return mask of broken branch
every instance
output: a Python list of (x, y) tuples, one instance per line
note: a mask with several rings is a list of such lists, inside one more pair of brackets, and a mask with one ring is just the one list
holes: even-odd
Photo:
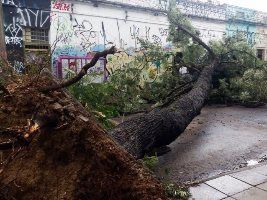
[(101, 52), (97, 52), (89, 63), (83, 66), (80, 72), (75, 76), (74, 77), (59, 84), (53, 85), (48, 87), (40, 88), (39, 91), (44, 92), (48, 92), (53, 91), (70, 86), (75, 83), (82, 79), (87, 73), (88, 69), (92, 68), (97, 62), (101, 57), (105, 57), (110, 54), (115, 54), (116, 50), (115, 46), (113, 46), (109, 49), (105, 50)]

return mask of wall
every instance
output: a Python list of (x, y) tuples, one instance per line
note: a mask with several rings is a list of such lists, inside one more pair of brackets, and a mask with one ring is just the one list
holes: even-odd
[(9, 61), (16, 71), (20, 72), (24, 72), (24, 47), (23, 28), (27, 27), (49, 29), (50, 27), (50, 1), (46, 0), (2, 0), (3, 7), (4, 21), (5, 40), (7, 52), (7, 56)]
[(252, 46), (255, 44), (256, 40), (256, 28), (255, 17), (257, 12), (254, 10), (243, 8), (231, 6), (227, 6), (227, 12), (232, 14), (228, 20), (227, 23), (227, 28), (226, 26), (227, 34), (228, 36), (232, 36), (238, 33), (244, 35), (247, 39), (248, 43)]
[[(168, 47), (167, 37), (168, 35), (168, 22), (166, 16), (160, 15), (156, 16), (152, 13), (142, 11), (126, 9), (117, 9), (119, 8), (103, 5), (99, 5), (98, 7), (94, 7), (91, 3), (76, 3), (72, 4), (61, 1), (61, 5), (66, 4), (63, 6), (54, 6), (59, 4), (58, 0), (52, 3), (51, 26), (51, 44), (55, 49), (53, 55), (54, 71), (56, 71), (56, 63), (59, 56), (67, 55), (72, 56), (85, 56), (92, 51), (100, 51), (112, 45), (115, 45), (119, 48), (127, 51), (131, 55), (135, 53), (135, 49), (140, 46), (139, 43), (138, 38), (142, 38), (163, 46)], [(109, 58), (110, 63), (113, 58)], [(88, 14), (88, 10), (90, 10), (90, 14)]]
[[(9, 60), (17, 71), (23, 72), (24, 68), (24, 47), (23, 28), (28, 27), (49, 29), (51, 19), (51, 26), (50, 41), (53, 51), (53, 67), (55, 68), (57, 58), (62, 55), (73, 56), (86, 56), (89, 52), (102, 50), (111, 45), (115, 45), (120, 48), (127, 51), (128, 55), (133, 55), (139, 46), (138, 38), (146, 39), (154, 43), (159, 44), (168, 48), (171, 45), (166, 41), (168, 33), (168, 22), (165, 12), (168, 6), (168, 0), (101, 0), (101, 2), (107, 2), (95, 5), (89, 2), (84, 3), (77, 1), (52, 0), (52, 3), (48, 0), (2, 0), (3, 5), (5, 42), (7, 46), (8, 56)], [(253, 10), (230, 6), (225, 4), (221, 5), (212, 3), (198, 2), (190, 0), (177, 0), (177, 5), (184, 14), (191, 18), (193, 25), (199, 29), (201, 38), (206, 42), (216, 39), (242, 32), (246, 35), (249, 43), (252, 44), (256, 41), (256, 47), (266, 49), (266, 27), (267, 17), (266, 13), (258, 12)], [(50, 14), (50, 5), (53, 11)]]
[(225, 36), (227, 35), (226, 30), (226, 26), (225, 22), (219, 21), (215, 22), (217, 21), (206, 20), (201, 18), (191, 18), (191, 22), (194, 27), (199, 30), (201, 39), (205, 42), (207, 43), (212, 40), (219, 40), (223, 38), (223, 36)]
[[(103, 0), (100, 2), (107, 2), (95, 5), (90, 2), (85, 3), (74, 1), (65, 1), (55, 0), (52, 3), (51, 23), (51, 33), (50, 42), (55, 49), (53, 55), (53, 63), (54, 71), (56, 71), (56, 63), (58, 58), (63, 55), (72, 56), (87, 56), (88, 53), (94, 51), (100, 51), (111, 45), (115, 45), (119, 48), (124, 50), (128, 53), (123, 55), (123, 62), (119, 62), (118, 56), (122, 55), (109, 56), (108, 63), (108, 67), (118, 65), (119, 67), (124, 65), (132, 60), (131, 56), (135, 54), (139, 46), (138, 38), (142, 38), (163, 46), (167, 48), (172, 45), (167, 41), (168, 31), (168, 21), (165, 13), (163, 12), (168, 4), (167, 0)], [(251, 45), (256, 42), (256, 46), (261, 46), (261, 48), (267, 48), (267, 44), (264, 43), (266, 36), (262, 31), (266, 25), (266, 13), (257, 12), (253, 10), (230, 6), (225, 4), (221, 5), (212, 3), (206, 3), (183, 0), (177, 0), (177, 5), (184, 14), (191, 18), (192, 23), (200, 32), (201, 38), (206, 42), (220, 39), (225, 36), (231, 36), (240, 32), (244, 33)], [(140, 8), (150, 8), (146, 10)]]

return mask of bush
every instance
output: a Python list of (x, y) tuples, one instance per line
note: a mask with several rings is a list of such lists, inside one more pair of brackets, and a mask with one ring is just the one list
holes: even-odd
[(267, 64), (263, 61), (260, 60), (255, 57), (255, 50), (247, 43), (246, 39), (241, 36), (234, 36), (232, 37), (225, 38), (221, 41), (217, 42), (212, 42), (211, 45), (213, 49), (219, 56), (222, 63), (217, 70), (213, 79), (213, 89), (210, 96), (210, 101), (213, 103), (235, 103), (258, 102), (266, 102), (267, 96), (266, 90), (267, 90), (266, 84), (266, 80), (267, 76), (266, 69)]

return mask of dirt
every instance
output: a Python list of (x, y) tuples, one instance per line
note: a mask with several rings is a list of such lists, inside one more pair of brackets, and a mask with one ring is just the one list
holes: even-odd
[[(0, 165), (0, 199), (103, 199), (166, 199), (163, 187), (158, 180), (153, 177), (148, 170), (144, 169), (142, 164), (138, 162), (124, 150), (116, 144), (100, 126), (96, 123), (92, 117), (79, 103), (74, 100), (64, 91), (56, 91), (44, 94), (35, 89), (43, 85), (56, 84), (52, 81), (49, 81), (44, 77), (30, 86), (31, 80), (19, 78), (15, 83), (8, 85), (8, 89), (11, 95), (0, 95), (0, 125), (1, 129), (12, 128), (14, 135), (9, 137), (16, 138), (16, 134), (21, 133), (22, 137), (28, 130), (28, 123), (29, 119), (33, 119), (40, 127), (39, 132), (28, 145), (19, 146), (6, 151), (1, 152), (3, 155)], [(0, 135), (0, 143), (7, 138)]]
[(248, 108), (235, 106), (231, 107), (219, 106), (208, 106), (202, 109), (201, 115), (195, 118), (180, 137), (170, 145), (171, 151), (164, 155), (159, 157), (159, 163), (157, 167), (157, 175), (162, 178), (171, 180), (178, 183), (190, 183), (203, 180), (219, 174), (246, 166), (248, 161), (252, 159), (260, 161), (262, 159), (266, 158), (267, 152), (267, 107), (257, 108)]

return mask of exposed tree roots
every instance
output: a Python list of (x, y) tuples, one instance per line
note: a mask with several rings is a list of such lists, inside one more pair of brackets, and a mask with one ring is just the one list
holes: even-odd
[[(127, 199), (166, 199), (163, 187), (148, 171), (144, 169), (142, 164), (138, 162), (122, 148), (116, 144), (98, 124), (97, 125), (91, 115), (85, 111), (85, 109), (64, 91), (56, 91), (44, 94), (35, 89), (43, 85), (51, 85), (56, 83), (49, 81), (48, 77), (41, 77), (38, 83), (31, 88), (26, 89), (27, 80), (17, 81), (23, 84), (9, 86), (12, 95), (0, 96), (0, 125), (5, 131), (9, 127), (16, 127), (17, 130), (22, 130), (22, 136), (30, 141), (29, 146), (22, 148), (14, 147), (9, 151), (4, 151), (4, 164), (0, 168), (0, 199), (89, 199), (108, 199), (112, 200)], [(9, 132), (2, 131), (2, 136), (15, 136), (18, 132)], [(38, 126), (29, 125), (28, 121), (34, 117)], [(51, 123), (53, 117), (48, 116), (54, 116), (57, 120), (56, 124)], [(26, 135), (31, 129), (34, 134)], [(11, 143), (7, 143), (6, 149), (9, 148)]]

